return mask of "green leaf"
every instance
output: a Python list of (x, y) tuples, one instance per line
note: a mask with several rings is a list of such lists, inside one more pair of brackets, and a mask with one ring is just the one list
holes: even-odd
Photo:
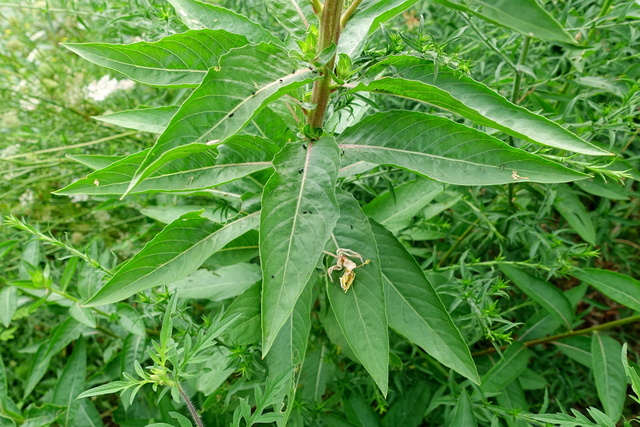
[(17, 288), (9, 285), (10, 286), (4, 286), (0, 291), (0, 322), (5, 326), (3, 327), (8, 328), (15, 313), (17, 309)]
[(75, 303), (69, 310), (69, 315), (80, 323), (81, 323), (92, 328), (96, 328), (96, 320), (94, 315), (90, 308), (80, 307), (78, 303)]
[(393, 235), (383, 227), (372, 221), (371, 227), (380, 252), (380, 260), (387, 301), (387, 316), (390, 327), (416, 344), (441, 363), (479, 385), (480, 379), (474, 361), (465, 342), (435, 290), (424, 274), (422, 268)]
[(292, 403), (295, 399), (299, 376), (298, 374), (304, 363), (311, 324), (311, 314), (313, 290), (316, 278), (313, 277), (305, 287), (297, 302), (291, 315), (277, 336), (266, 359), (268, 370), (267, 384), (275, 381), (283, 375), (290, 375), (286, 387), (282, 390), (280, 399), (284, 402), (285, 398), (289, 402), (284, 411), (276, 407), (276, 412), (283, 413), (284, 419), (278, 424), (285, 425), (293, 407)]
[(77, 339), (81, 332), (85, 329), (85, 325), (80, 324), (74, 319), (69, 317), (64, 322), (53, 328), (47, 340), (40, 345), (29, 367), (25, 388), (24, 395), (28, 396), (42, 378), (46, 372), (52, 357), (61, 351), (71, 342)]
[(164, 132), (171, 119), (179, 109), (179, 106), (170, 106), (166, 107), (142, 108), (131, 110), (126, 110), (100, 116), (94, 116), (93, 118), (100, 121), (131, 129), (158, 134)]
[(76, 417), (82, 402), (75, 399), (85, 387), (86, 365), (86, 345), (82, 336), (76, 343), (74, 350), (71, 356), (68, 360), (55, 386), (53, 394), (53, 403), (66, 408), (65, 414), (60, 421), (61, 425), (67, 427), (77, 426)]
[[(500, 130), (509, 135), (534, 143), (590, 155), (611, 155), (607, 152), (585, 141), (556, 123), (516, 105), (483, 84), (452, 70), (442, 66), (435, 67), (432, 61), (412, 56), (392, 56), (380, 62), (371, 68), (367, 75), (373, 81), (359, 84), (351, 92), (367, 90), (371, 92), (389, 94), (428, 103), (460, 115), (480, 125)], [(378, 75), (388, 76), (373, 80)]]
[[(431, 400), (432, 392), (429, 384), (425, 381), (420, 381), (414, 386), (408, 390), (394, 402), (385, 416), (382, 421), (383, 427), (417, 427), (421, 425), (424, 417), (424, 410), (421, 408), (427, 408)], [(461, 426), (464, 424), (457, 424)]]
[(84, 392), (78, 395), (77, 399), (89, 397), (110, 394), (119, 392), (128, 388), (131, 383), (124, 381), (115, 381), (110, 383), (95, 387)]
[[(622, 347), (622, 352), (621, 356), (622, 362), (625, 372), (627, 376), (631, 381), (631, 387), (635, 396), (631, 395), (632, 399), (639, 403), (640, 403), (640, 376), (636, 368), (630, 366), (627, 353), (628, 344), (624, 343)], [(1, 361), (0, 359), (0, 370), (1, 368)]]
[(317, 27), (317, 18), (314, 13), (311, 4), (308, 0), (265, 0), (264, 3), (270, 15), (280, 23), (291, 35), (294, 40), (305, 40), (307, 29), (311, 23)]
[(263, 42), (281, 44), (280, 40), (258, 24), (239, 14), (219, 6), (209, 4), (194, 0), (167, 0), (175, 9), (177, 14), (189, 28), (194, 29), (208, 28), (214, 30), (223, 29), (231, 33), (237, 34), (245, 36), (250, 43), (257, 44)]
[(596, 333), (592, 336), (591, 347), (593, 370), (596, 386), (598, 396), (604, 408), (604, 412), (615, 422), (621, 417), (625, 399), (627, 386), (625, 371), (621, 359), (622, 347), (619, 342), (608, 336)]
[(222, 267), (214, 271), (203, 269), (198, 270), (186, 277), (178, 281), (173, 282), (170, 286), (170, 291), (177, 291), (179, 298), (190, 298), (207, 299), (213, 301), (218, 301), (234, 297), (242, 293), (261, 279), (261, 270), (258, 264), (241, 263), (229, 266)]
[(127, 156), (100, 155), (67, 155), (66, 157), (87, 167), (93, 170), (101, 169), (106, 167), (121, 159), (125, 158)]
[(0, 414), (6, 408), (8, 399), (9, 399), (8, 388), (6, 373), (2, 357), (0, 353)]
[(518, 342), (515, 342), (505, 351), (501, 358), (482, 378), (481, 390), (486, 394), (496, 394), (502, 392), (505, 387), (518, 378), (520, 374), (526, 370), (531, 353), (525, 346)]
[(596, 175), (595, 177), (577, 182), (576, 185), (585, 192), (593, 195), (614, 200), (629, 200), (629, 191), (625, 186), (615, 182), (607, 182), (602, 178)]
[(89, 307), (108, 304), (125, 299), (138, 292), (157, 286), (165, 285), (185, 277), (197, 269), (212, 254), (234, 239), (257, 226), (258, 220), (258, 213), (251, 214), (226, 224), (222, 225), (201, 217), (199, 212), (187, 214), (166, 227), (137, 254), (131, 259), (122, 265), (107, 283), (83, 305)]
[(569, 337), (553, 343), (558, 349), (568, 357), (573, 360), (591, 369), (592, 367), (591, 339), (585, 336), (577, 336), (573, 337)]
[(299, 297), (312, 275), (338, 217), (338, 205), (334, 194), (340, 157), (339, 150), (333, 138), (323, 138), (306, 146), (301, 143), (288, 143), (273, 161), (275, 172), (264, 187), (262, 198), (262, 212), (260, 220), (260, 255), (263, 274), (262, 303), (263, 353), (267, 354), (281, 328), (290, 316)]
[(459, 426), (472, 427), (477, 426), (477, 422), (474, 414), (472, 404), (468, 394), (464, 389), (461, 393), (456, 405), (455, 405), (450, 423), (447, 425), (454, 426)]
[(125, 45), (120, 44), (88, 43), (77, 44), (71, 43), (62, 45), (84, 58), (94, 63), (119, 72), (136, 81), (144, 84), (161, 87), (194, 87), (200, 84), (210, 68), (217, 66), (222, 55), (232, 49), (246, 45), (248, 41), (245, 37), (220, 30), (203, 29), (169, 36), (155, 42), (141, 42)]
[[(386, 396), (388, 387), (389, 343), (385, 297), (379, 256), (374, 235), (369, 222), (356, 201), (350, 194), (341, 191), (337, 194), (340, 207), (340, 217), (333, 231), (338, 247), (354, 251), (362, 256), (364, 260), (370, 260), (369, 264), (355, 269), (355, 279), (351, 287), (347, 292), (343, 291), (337, 281), (327, 282), (329, 300), (338, 323), (351, 349), (381, 390), (382, 394)], [(330, 246), (334, 252), (338, 249), (331, 242)], [(332, 257), (328, 261), (335, 262)], [(360, 259), (354, 259), (355, 263)]]
[(360, 53), (360, 49), (367, 36), (380, 28), (381, 24), (389, 20), (407, 9), (417, 2), (417, 0), (365, 0), (361, 2), (341, 33), (338, 48), (338, 53), (345, 53), (352, 57)]
[(572, 273), (573, 276), (597, 289), (600, 292), (613, 300), (634, 310), (640, 312), (640, 281), (626, 275), (611, 271), (601, 269), (587, 268), (586, 269), (576, 270)]
[(501, 271), (512, 280), (515, 285), (530, 298), (535, 301), (564, 325), (567, 330), (571, 330), (572, 326), (573, 310), (569, 301), (562, 291), (553, 285), (547, 282), (510, 265), (503, 264), (499, 266)]
[(362, 208), (366, 215), (382, 225), (388, 230), (395, 234), (408, 226), (416, 215), (439, 194), (445, 189), (442, 184), (436, 181), (421, 178), (415, 180), (406, 182), (398, 186), (394, 186), (393, 191), (388, 191), (381, 194)]
[(453, 122), (447, 119), (417, 112), (401, 111), (389, 111), (369, 116), (339, 135), (338, 142), (345, 155), (342, 160), (348, 163), (362, 161), (371, 163), (393, 165), (442, 182), (461, 185), (491, 185), (518, 182), (563, 182), (585, 178), (585, 175), (522, 150), (511, 147), (499, 140), (484, 133)]
[(222, 335), (222, 340), (226, 343), (232, 345), (246, 345), (255, 344), (260, 338), (261, 333), (260, 328), (260, 309), (261, 287), (259, 283), (251, 287), (235, 299), (223, 316), (223, 321), (240, 316)]
[[(217, 186), (245, 176), (258, 171), (270, 168), (273, 157), (279, 148), (276, 144), (259, 137), (248, 135), (236, 135), (216, 147), (218, 155), (213, 150), (192, 154), (184, 158), (174, 160), (158, 169), (131, 191), (131, 195), (153, 192), (184, 192), (200, 190)], [(145, 150), (128, 156), (71, 184), (54, 193), (60, 195), (122, 195), (146, 156), (149, 150)]]
[(559, 22), (534, 0), (434, 0), (437, 2), (455, 9), (470, 13), (487, 21), (516, 31), (524, 35), (533, 37), (543, 40), (568, 44), (576, 44), (576, 40), (567, 33)]
[(232, 50), (221, 58), (219, 67), (210, 69), (201, 84), (182, 105), (171, 121), (166, 130), (158, 139), (140, 166), (129, 187), (129, 191), (161, 166), (176, 158), (185, 157), (190, 153), (208, 150), (212, 144), (223, 142), (243, 128), (264, 106), (292, 90), (307, 84), (320, 77), (316, 70), (297, 69), (298, 65), (282, 47), (264, 44), (250, 45)]
[(120, 371), (132, 374), (135, 372), (134, 363), (136, 362), (141, 363), (144, 361), (146, 352), (145, 351), (146, 336), (144, 335), (128, 334), (124, 341), (121, 353), (120, 366)]
[(587, 242), (593, 245), (596, 245), (596, 231), (588, 212), (578, 197), (568, 185), (559, 185), (557, 188), (557, 195), (553, 203), (555, 208), (576, 232)]

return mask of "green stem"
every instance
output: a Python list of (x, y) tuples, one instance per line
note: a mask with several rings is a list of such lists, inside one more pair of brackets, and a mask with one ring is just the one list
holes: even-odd
[[(513, 88), (511, 99), (511, 102), (515, 104), (519, 98), (520, 88), (522, 80), (522, 72), (516, 68), (516, 71)], [(517, 65), (522, 65), (525, 63), (529, 48), (530, 44), (531, 38), (526, 36), (524, 42)]]
[(322, 3), (321, 5), (320, 0), (310, 0), (310, 2), (312, 6), (314, 12), (316, 16), (321, 16), (321, 15), (323, 8)]
[(492, 50), (512, 69), (517, 72), (517, 66), (500, 50), (494, 45), (490, 41), (480, 30), (473, 22), (465, 13), (460, 13), (463, 18), (476, 34), (483, 43)]
[(340, 23), (341, 29), (344, 29), (347, 23), (362, 1), (363, 0), (354, 0), (349, 6), (342, 16)]
[[(525, 347), (531, 347), (539, 344), (543, 344), (572, 337), (586, 334), (632, 323), (639, 322), (640, 320), (640, 315), (630, 317), (609, 322), (588, 328), (558, 334), (551, 336), (529, 341), (526, 341), (522, 343)], [(494, 353), (498, 350), (494, 346), (471, 354), (474, 357)], [(504, 351), (508, 346), (503, 346), (499, 348)]]
[(449, 257), (460, 245), (464, 239), (469, 236), (477, 224), (478, 224), (479, 220), (476, 220), (472, 225), (468, 227), (452, 246), (449, 249), (441, 259), (438, 264), (438, 268), (441, 268)]
[(181, 384), (176, 383), (176, 385), (178, 389), (180, 394), (185, 402), (190, 413), (192, 417), (196, 423), (198, 427), (204, 427), (204, 425), (197, 412), (197, 410), (183, 389), (180, 385)]
[[(335, 55), (322, 69), (323, 77), (314, 83), (311, 101), (317, 107), (308, 115), (307, 123), (315, 128), (322, 128), (330, 96), (331, 71), (333, 68), (335, 60)], [(326, 0), (323, 8), (320, 27), (319, 42), (317, 48), (318, 54), (328, 47), (333, 43), (337, 45), (340, 33), (340, 18), (342, 10), (342, 0)]]

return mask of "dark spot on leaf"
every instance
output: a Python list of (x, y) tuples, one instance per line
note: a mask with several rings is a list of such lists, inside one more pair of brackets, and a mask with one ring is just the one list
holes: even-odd
[(228, 116), (229, 118), (230, 116), (230, 118), (234, 116), (234, 113), (230, 113)]
[(303, 149), (307, 149), (307, 145), (303, 144), (302, 145)]
[(279, 82), (282, 83), (283, 83), (283, 79), (279, 79)]
[(271, 275), (271, 278), (273, 279), (276, 277), (273, 275)]
[(354, 228), (353, 225), (350, 225), (350, 229), (353, 229)]
[(298, 173), (301, 174), (303, 173), (304, 169), (302, 168), (298, 170)]

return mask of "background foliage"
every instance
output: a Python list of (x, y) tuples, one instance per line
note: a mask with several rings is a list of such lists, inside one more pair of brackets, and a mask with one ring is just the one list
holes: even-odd
[[(480, 387), (453, 372), (404, 337), (390, 331), (389, 390), (386, 398), (351, 352), (325, 299), (314, 300), (304, 291), (295, 310), (312, 305), (314, 315), (305, 321), (310, 340), (289, 422), (314, 425), (545, 425), (614, 425), (620, 414), (628, 421), (638, 415), (638, 403), (625, 397), (636, 366), (640, 304), (639, 261), (638, 133), (638, 2), (548, 1), (543, 5), (582, 49), (526, 36), (479, 18), (456, 1), (417, 3), (371, 35), (353, 68), (394, 53), (418, 50), (446, 73), (446, 66), (489, 86), (514, 102), (557, 122), (617, 157), (594, 161), (579, 157), (570, 159), (595, 177), (570, 184), (525, 183), (470, 187), (437, 183), (386, 165), (345, 177), (340, 186), (374, 219), (402, 240), (403, 247), (388, 247), (414, 255), (419, 269), (425, 271), (473, 354), (483, 383)], [(280, 368), (261, 358), (260, 336), (257, 233), (239, 234), (234, 250), (218, 252), (190, 277), (110, 305), (91, 308), (78, 305), (94, 295), (119, 263), (129, 259), (176, 218), (201, 209), (211, 221), (224, 222), (241, 210), (254, 211), (268, 173), (256, 167), (253, 181), (183, 194), (65, 196), (51, 194), (96, 169), (152, 145), (159, 129), (123, 130), (114, 111), (181, 104), (190, 94), (191, 88), (162, 89), (132, 83), (121, 75), (95, 65), (60, 47), (60, 43), (95, 41), (109, 43), (153, 42), (188, 29), (167, 1), (31, 2), (1, 5), (0, 112), (1, 160), (0, 208), (7, 216), (1, 229), (0, 340), (0, 425), (191, 425), (186, 402), (192, 401), (207, 425), (277, 420), (285, 379), (268, 377)], [(345, 92), (336, 100), (335, 118), (389, 109), (408, 109), (469, 123), (458, 116), (411, 100), (374, 95), (364, 98)], [(220, 3), (262, 24), (273, 35), (285, 40), (286, 32), (268, 13), (263, 1), (228, 1)], [(107, 383), (97, 397), (75, 400), (82, 391)], [(532, 150), (531, 145), (496, 132), (502, 139)], [(202, 216), (183, 216), (199, 230)], [(295, 138), (296, 124), (281, 138)], [(264, 156), (278, 151), (264, 142)], [(342, 204), (353, 201), (344, 194), (338, 194)], [(556, 337), (560, 331), (587, 330)], [(171, 298), (179, 288), (182, 298)]]

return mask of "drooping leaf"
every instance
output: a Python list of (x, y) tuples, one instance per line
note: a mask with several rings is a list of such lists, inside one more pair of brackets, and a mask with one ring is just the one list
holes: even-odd
[(571, 359), (591, 369), (592, 367), (591, 339), (585, 336), (576, 336), (560, 340), (553, 343), (561, 352)]
[(465, 390), (463, 390), (459, 397), (454, 409), (450, 423), (447, 425), (454, 426), (465, 426), (472, 427), (477, 426), (477, 421), (474, 414), (470, 398)]
[(474, 15), (487, 21), (516, 31), (527, 36), (531, 36), (543, 40), (568, 44), (576, 44), (576, 40), (567, 33), (558, 21), (534, 0), (446, 0), (435, 0), (439, 3)]
[(6, 408), (8, 399), (9, 399), (8, 388), (6, 373), (2, 357), (0, 354), (0, 412)]
[(123, 390), (127, 388), (130, 382), (124, 381), (115, 381), (100, 386), (94, 387), (90, 389), (85, 391), (78, 396), (78, 399), (89, 397), (102, 395), (116, 393)]
[[(338, 248), (351, 250), (361, 255), (364, 260), (370, 260), (369, 264), (355, 269), (355, 280), (347, 292), (343, 291), (337, 281), (327, 282), (329, 300), (338, 323), (352, 351), (372, 377), (384, 395), (388, 392), (389, 344), (385, 297), (379, 256), (374, 234), (371, 229), (371, 225), (354, 198), (349, 194), (341, 191), (337, 194), (340, 207), (340, 217), (333, 231)], [(336, 251), (334, 243), (330, 243), (328, 247)], [(339, 271), (333, 274), (337, 276), (344, 272)], [(355, 257), (354, 262), (359, 264), (360, 260)], [(335, 262), (332, 257), (328, 261)]]
[(261, 275), (260, 267), (256, 264), (240, 263), (230, 266), (222, 267), (214, 271), (210, 271), (205, 269), (201, 269), (182, 279), (171, 284), (169, 289), (177, 292), (180, 298), (192, 298), (205, 299), (216, 301), (234, 297), (242, 293), (252, 285), (260, 281)]
[[(504, 97), (483, 84), (443, 66), (435, 67), (432, 61), (412, 56), (392, 56), (380, 62), (371, 68), (367, 75), (371, 80), (367, 83), (360, 83), (352, 91), (366, 91), (394, 95), (427, 103), (453, 112), (471, 120), (480, 125), (500, 130), (509, 135), (534, 143), (590, 155), (609, 155), (611, 154), (583, 140), (554, 122), (510, 102)], [(386, 77), (377, 78), (380, 74)]]
[(387, 301), (387, 314), (389, 326), (419, 346), (441, 363), (478, 384), (480, 379), (469, 350), (465, 342), (435, 290), (424, 274), (422, 268), (397, 239), (385, 228), (372, 221), (371, 227), (380, 252), (380, 263)]
[(17, 288), (13, 286), (4, 286), (0, 291), (0, 322), (5, 326), (3, 327), (8, 328), (15, 313), (17, 309), (18, 300), (17, 299)]
[(605, 412), (615, 423), (621, 417), (626, 395), (627, 384), (625, 372), (621, 359), (622, 347), (620, 343), (611, 337), (596, 332), (592, 337), (591, 345), (592, 363), (597, 393)]
[(371, 163), (393, 165), (442, 182), (461, 185), (491, 185), (518, 182), (563, 182), (585, 178), (585, 175), (540, 157), (510, 146), (484, 133), (453, 122), (447, 119), (417, 112), (401, 111), (391, 111), (371, 115), (339, 135), (338, 142), (345, 155), (343, 160), (347, 162), (365, 161)]
[(155, 286), (162, 286), (185, 277), (200, 267), (208, 257), (234, 239), (258, 225), (258, 213), (245, 216), (224, 225), (216, 223), (201, 217), (199, 212), (187, 214), (166, 227), (137, 254), (131, 259), (122, 265), (106, 284), (83, 305), (88, 307), (108, 304), (125, 299), (137, 293)]
[(381, 194), (362, 208), (365, 214), (379, 223), (394, 234), (408, 226), (413, 218), (443, 190), (443, 185), (437, 181), (421, 178), (407, 182), (393, 188), (393, 192), (389, 191)]
[(290, 375), (286, 386), (281, 393), (281, 399), (289, 401), (283, 412), (281, 408), (276, 409), (283, 414), (283, 418), (278, 425), (286, 425), (293, 407), (292, 403), (295, 399), (300, 370), (304, 363), (311, 324), (310, 316), (312, 304), (313, 288), (316, 280), (314, 276), (306, 286), (299, 298), (290, 317), (278, 334), (266, 359), (269, 372), (267, 383), (274, 381), (284, 375)]
[(92, 328), (96, 328), (96, 321), (95, 316), (92, 311), (88, 308), (82, 307), (76, 302), (69, 310), (69, 315), (79, 322), (83, 324)]
[(79, 323), (74, 319), (70, 317), (57, 326), (52, 330), (48, 339), (40, 345), (29, 367), (25, 388), (24, 395), (28, 396), (42, 378), (46, 372), (52, 357), (58, 353), (79, 336), (86, 326)]
[(623, 274), (607, 270), (590, 268), (575, 270), (572, 275), (582, 281), (589, 284), (608, 297), (619, 303), (624, 305), (636, 311), (640, 311), (640, 281)]
[(179, 106), (169, 106), (167, 107), (141, 108), (130, 110), (126, 110), (99, 116), (93, 117), (94, 119), (126, 128), (148, 132), (157, 134), (161, 134), (165, 130), (173, 116), (178, 110)]
[(547, 311), (563, 324), (567, 330), (571, 330), (572, 326), (573, 310), (569, 301), (565, 295), (558, 288), (543, 280), (529, 274), (511, 265), (502, 264), (499, 269), (512, 280), (520, 290), (543, 307)]
[(265, 0), (264, 3), (271, 16), (277, 20), (291, 35), (294, 40), (305, 40), (306, 32), (310, 24), (317, 26), (317, 18), (313, 12), (310, 1), (305, 0)]
[(320, 77), (316, 70), (298, 69), (298, 65), (283, 48), (262, 43), (258, 45), (250, 45), (232, 50), (221, 58), (219, 67), (210, 69), (201, 84), (182, 105), (172, 119), (164, 133), (160, 136), (143, 161), (129, 186), (129, 191), (163, 165), (176, 158), (185, 157), (191, 153), (205, 151), (215, 142), (223, 142), (241, 130), (264, 106), (291, 90), (309, 83)]
[(80, 338), (77, 342), (73, 352), (71, 356), (68, 360), (56, 384), (53, 394), (53, 403), (66, 408), (64, 415), (60, 421), (60, 424), (65, 427), (72, 427), (77, 425), (76, 418), (81, 402), (80, 400), (76, 400), (77, 396), (85, 389), (86, 365), (86, 345), (84, 339)]
[(351, 56), (359, 54), (359, 50), (368, 35), (379, 29), (381, 24), (389, 20), (407, 9), (417, 2), (417, 0), (364, 0), (358, 6), (355, 12), (347, 23), (341, 34), (338, 49), (338, 53), (345, 53)]
[[(216, 155), (212, 150), (192, 154), (184, 158), (176, 159), (161, 167), (131, 191), (131, 194), (140, 194), (150, 192), (181, 192), (194, 191), (214, 187), (245, 176), (271, 167), (271, 161), (278, 149), (277, 145), (265, 139), (249, 135), (237, 135), (216, 147), (219, 154)], [(126, 157), (71, 184), (54, 193), (60, 195), (122, 195), (147, 154), (147, 150)]]
[(167, 0), (175, 9), (178, 15), (187, 26), (192, 29), (197, 29), (208, 28), (214, 30), (222, 29), (231, 33), (245, 36), (250, 43), (257, 44), (263, 42), (279, 44), (280, 40), (278, 39), (260, 25), (237, 13), (222, 7), (194, 0)]
[(262, 309), (263, 353), (267, 354), (279, 331), (290, 316), (299, 297), (312, 274), (338, 217), (338, 207), (334, 191), (340, 159), (339, 150), (333, 138), (323, 138), (307, 146), (302, 143), (291, 143), (286, 145), (274, 160), (274, 173), (264, 188), (262, 199), (262, 212), (260, 224), (260, 254), (263, 276)]
[(576, 232), (587, 242), (593, 245), (596, 245), (596, 233), (594, 225), (585, 207), (577, 196), (569, 186), (560, 184), (557, 188), (557, 196), (553, 203), (555, 208)]
[(482, 378), (482, 383), (481, 388), (484, 393), (491, 394), (502, 392), (506, 386), (516, 379), (527, 367), (531, 352), (525, 346), (518, 342), (514, 342), (504, 353), (501, 358)]
[(142, 363), (145, 359), (146, 351), (145, 342), (146, 344), (146, 334), (129, 334), (124, 341), (121, 353), (120, 368), (120, 372), (127, 372), (133, 375), (135, 374), (134, 362)]
[(161, 87), (195, 87), (201, 82), (211, 67), (218, 66), (220, 56), (232, 49), (246, 45), (248, 41), (245, 37), (222, 30), (201, 29), (184, 33), (171, 35), (156, 42), (139, 42), (127, 45), (99, 43), (69, 43), (64, 46), (89, 61), (119, 72), (140, 83)]

